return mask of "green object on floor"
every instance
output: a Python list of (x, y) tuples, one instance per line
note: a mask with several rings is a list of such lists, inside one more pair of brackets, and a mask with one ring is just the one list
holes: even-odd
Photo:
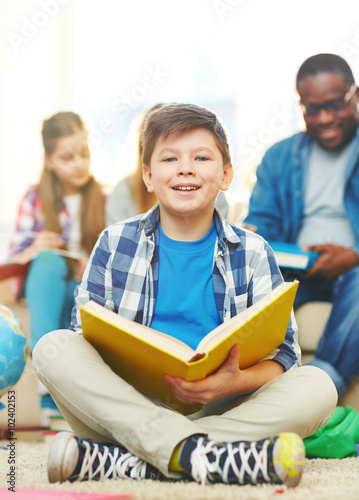
[(349, 406), (343, 407), (337, 406), (333, 414), (327, 423), (317, 431), (303, 440), (308, 458), (340, 458), (353, 457), (357, 456), (357, 449), (355, 445), (359, 443), (359, 414), (355, 409)]

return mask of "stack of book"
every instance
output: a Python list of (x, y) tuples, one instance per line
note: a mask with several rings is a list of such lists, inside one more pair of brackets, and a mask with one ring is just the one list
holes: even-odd
[(55, 416), (50, 416), (50, 420), (51, 422), (50, 426), (48, 430), (51, 432), (55, 432), (56, 433), (60, 431), (72, 431), (69, 425), (62, 415), (57, 415)]

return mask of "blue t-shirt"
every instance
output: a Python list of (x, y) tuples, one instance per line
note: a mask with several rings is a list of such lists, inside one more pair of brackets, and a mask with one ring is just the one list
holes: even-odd
[(165, 235), (160, 225), (159, 266), (159, 273), (158, 290), (154, 314), (150, 327), (168, 334), (181, 340), (194, 349), (205, 335), (220, 324), (220, 320), (215, 302), (212, 279), (213, 258), (217, 234), (214, 222), (209, 232), (200, 240), (188, 242), (172, 240)]

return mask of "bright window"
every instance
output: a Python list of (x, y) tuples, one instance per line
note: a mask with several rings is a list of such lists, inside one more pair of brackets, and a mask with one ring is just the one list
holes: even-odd
[(358, 80), (359, 68), (359, 7), (356, 0), (343, 0), (339, 3), (322, 0), (289, 1), (285, 0), (108, 0), (95, 1), (80, 0), (0, 0), (0, 233), (9, 230), (14, 222), (19, 199), (29, 184), (37, 181), (42, 165), (41, 125), (43, 119), (60, 110), (73, 108), (86, 119), (91, 133), (95, 173), (100, 179), (113, 184), (134, 167), (134, 142), (129, 136), (130, 124), (135, 115), (148, 105), (164, 101), (196, 102), (210, 107), (218, 114), (229, 131), (236, 176), (230, 194), (235, 197), (250, 193), (255, 169), (264, 151), (274, 142), (299, 130), (301, 125), (294, 96), (295, 76), (299, 66), (307, 57), (319, 52), (333, 52), (346, 58)]

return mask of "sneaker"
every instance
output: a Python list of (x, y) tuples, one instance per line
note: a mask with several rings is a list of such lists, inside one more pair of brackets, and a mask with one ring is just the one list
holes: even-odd
[(118, 478), (128, 478), (133, 480), (150, 479), (164, 479), (162, 473), (154, 467), (135, 456), (123, 447), (109, 443), (98, 442), (90, 439), (76, 437), (73, 433), (63, 431), (57, 435), (50, 449), (48, 460), (48, 478), (50, 483), (69, 481), (101, 480), (107, 478), (117, 479)]
[(278, 437), (270, 438), (254, 442), (217, 443), (202, 436), (194, 436), (186, 441), (181, 452), (179, 461), (188, 477), (203, 484), (210, 483), (245, 484), (260, 484), (264, 483), (279, 484), (285, 484), (289, 487), (293, 487), (298, 484), (302, 474), (305, 456), (305, 450), (302, 439), (295, 433), (282, 433)]

